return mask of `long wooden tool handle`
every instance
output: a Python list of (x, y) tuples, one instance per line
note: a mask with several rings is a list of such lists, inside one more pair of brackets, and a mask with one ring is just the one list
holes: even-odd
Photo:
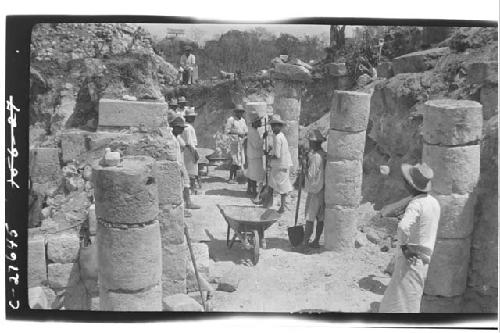
[(193, 263), (195, 274), (197, 281), (198, 286), (204, 311), (207, 311), (207, 307), (204, 298), (202, 290), (201, 285), (200, 279), (196, 263), (196, 261), (192, 248), (191, 244), (191, 240), (189, 234), (187, 225), (184, 226), (184, 231), (188, 246), (190, 253), (191, 259)]
[(301, 162), (301, 167), (299, 175), (299, 186), (297, 200), (295, 216), (295, 224), (294, 224), (296, 227), (298, 220), (299, 208), (301, 197), (302, 187), (303, 169), (302, 164)]

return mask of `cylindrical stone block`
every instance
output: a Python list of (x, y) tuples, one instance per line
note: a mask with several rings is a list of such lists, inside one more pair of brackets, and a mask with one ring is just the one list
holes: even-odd
[(278, 79), (273, 81), (274, 84), (275, 100), (282, 97), (287, 98), (295, 98), (300, 100), (301, 96), (301, 92), (303, 88), (303, 83)]
[[(268, 106), (266, 102), (262, 101), (260, 102), (247, 102), (245, 105), (246, 115), (248, 116), (249, 113), (254, 112), (258, 113), (261, 117), (265, 116), (267, 113), (267, 108)], [(250, 125), (250, 124), (247, 119), (248, 124)]]
[(156, 218), (158, 214), (158, 191), (156, 182), (153, 173), (154, 159), (144, 156), (132, 156), (130, 157), (125, 157), (121, 166), (107, 167), (103, 167), (97, 164), (94, 165), (92, 174), (95, 187), (94, 191), (96, 204), (96, 213), (97, 217), (112, 223), (131, 224), (144, 223), (152, 220)]
[(274, 112), (280, 115), (282, 120), (289, 121), (297, 121), (300, 116), (301, 107), (301, 103), (300, 99), (294, 98), (277, 98), (274, 102)]
[(449, 297), (433, 296), (424, 294), (422, 298), (421, 305), (421, 313), (458, 313), (462, 312), (463, 296)]
[(183, 180), (182, 182), (180, 167), (177, 161), (168, 161), (165, 160), (161, 161), (155, 161), (153, 168), (153, 173), (157, 184), (158, 192), (158, 199), (160, 206), (165, 204), (180, 205), (183, 201), (182, 193), (183, 191)]
[(480, 173), (480, 145), (473, 145), (453, 147), (446, 147), (424, 144), (423, 149), (422, 161), (428, 164), (434, 172), (434, 177), (432, 180), (432, 188), (435, 193), (440, 194), (453, 194), (451, 193), (461, 194), (472, 193), (477, 184)]
[(162, 292), (161, 285), (159, 284), (151, 288), (131, 293), (124, 293), (117, 291), (106, 290), (101, 285), (99, 296), (100, 296), (99, 305), (101, 311), (162, 311)]
[(341, 251), (345, 249), (353, 248), (355, 240), (358, 215), (358, 207), (353, 208), (338, 206), (334, 206), (331, 208), (326, 208), (325, 211), (324, 236), (325, 246), (326, 250)]
[(158, 219), (160, 224), (160, 228), (162, 247), (167, 245), (176, 244), (180, 244), (184, 243), (184, 205), (164, 205), (160, 207), (160, 213)]
[(338, 90), (334, 92), (330, 114), (330, 128), (342, 131), (357, 132), (366, 130), (367, 128), (370, 110), (370, 101), (371, 95), (366, 93), (353, 91), (340, 91)]
[(436, 145), (463, 145), (481, 139), (483, 122), (482, 107), (480, 103), (468, 100), (460, 100), (442, 99), (440, 100), (432, 100), (425, 103), (425, 110), (423, 120), (423, 138), (426, 143)]
[(474, 224), (474, 208), (476, 201), (476, 194), (451, 194), (449, 195), (437, 195), (435, 196), (439, 203), (441, 208), (441, 212), (439, 221), (438, 238), (466, 238), (472, 233)]
[(359, 205), (361, 198), (362, 174), (362, 161), (356, 160), (345, 160), (343, 161), (328, 161), (326, 165), (325, 176), (325, 201), (326, 207), (331, 207), (335, 205), (350, 207), (356, 207)]
[(162, 268), (160, 232), (160, 227), (158, 221), (142, 227), (122, 229), (105, 226), (98, 222), (97, 235), (99, 270), (98, 277), (100, 285), (106, 289), (111, 290), (126, 290), (135, 291), (153, 286), (160, 283), (161, 280)]
[(465, 292), (467, 276), (469, 265), (471, 238), (465, 239), (437, 239), (434, 250), (432, 255), (426, 282), (425, 283), (424, 292), (428, 295), (449, 297), (462, 295)]
[(364, 152), (366, 137), (366, 131), (356, 132), (348, 132), (333, 130), (329, 130), (328, 135), (327, 160), (330, 161), (353, 160), (362, 160)]
[(187, 288), (186, 283), (187, 274), (186, 271), (186, 265), (191, 264), (191, 260), (187, 261), (188, 257), (188, 251), (186, 243), (176, 245), (172, 245), (164, 244), (162, 247), (162, 267), (163, 271), (162, 276), (162, 292), (163, 296), (181, 293), (186, 293)]

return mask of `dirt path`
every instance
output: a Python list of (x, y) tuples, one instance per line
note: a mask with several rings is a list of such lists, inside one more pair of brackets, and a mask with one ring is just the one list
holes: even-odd
[[(390, 277), (382, 272), (391, 259), (391, 252), (381, 252), (377, 246), (369, 242), (360, 248), (341, 254), (320, 250), (313, 250), (306, 253), (290, 247), (286, 229), (293, 224), (296, 201), (295, 193), (289, 201), (290, 210), (283, 214), (280, 220), (266, 231), (267, 249), (260, 249), (260, 261), (256, 266), (252, 264), (250, 252), (245, 250), (236, 242), (232, 249), (226, 248), (226, 223), (216, 206), (217, 203), (251, 205), (251, 201), (246, 195), (246, 184), (227, 184), (226, 179), (229, 171), (211, 169), (209, 177), (204, 179), (202, 194), (193, 196), (193, 200), (203, 208), (193, 212), (193, 216), (187, 220), (193, 240), (207, 243), (210, 251), (210, 279), (228, 278), (237, 283), (237, 290), (233, 292), (216, 291), (212, 300), (212, 311), (279, 312), (316, 311), (369, 312), (377, 308)], [(299, 223), (303, 222), (303, 210), (301, 209)], [(304, 196), (301, 201), (302, 209), (305, 202)], [(280, 199), (275, 196), (275, 204)]]

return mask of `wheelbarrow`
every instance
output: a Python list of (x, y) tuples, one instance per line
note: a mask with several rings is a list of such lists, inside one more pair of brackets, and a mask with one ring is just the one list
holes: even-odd
[[(256, 265), (259, 260), (260, 236), (264, 236), (264, 231), (267, 229), (279, 219), (280, 215), (277, 211), (257, 206), (231, 205), (216, 205), (227, 222), (227, 247), (231, 249), (237, 238), (246, 250), (251, 250), (253, 254), (253, 264)], [(234, 232), (232, 238), (230, 238), (230, 232), (232, 228)]]

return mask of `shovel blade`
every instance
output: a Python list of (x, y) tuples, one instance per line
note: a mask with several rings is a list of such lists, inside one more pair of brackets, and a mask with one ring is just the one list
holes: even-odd
[(289, 227), (288, 230), (288, 234), (289, 240), (292, 246), (295, 247), (303, 243), (304, 237), (304, 228), (301, 224), (300, 226)]

